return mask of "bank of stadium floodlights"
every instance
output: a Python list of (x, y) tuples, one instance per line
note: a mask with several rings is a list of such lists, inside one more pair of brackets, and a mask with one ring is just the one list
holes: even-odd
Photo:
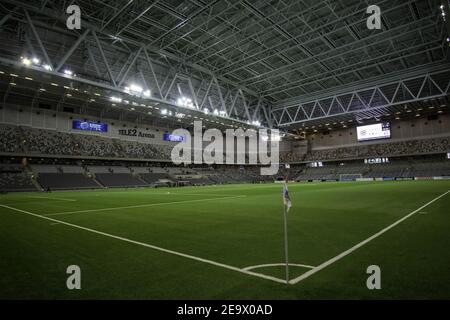
[[(65, 2), (50, 0), (34, 1), (4, 0), (1, 10), (6, 14), (0, 18), (1, 34), (11, 38), (13, 30), (23, 30), (23, 39), (18, 46), (5, 47), (0, 62), (9, 65), (17, 63), (17, 58), (25, 53), (29, 54), (30, 68), (34, 68), (33, 57), (41, 61), (41, 71), (68, 78), (110, 91), (114, 97), (130, 102), (127, 92), (137, 95), (164, 106), (164, 116), (171, 117), (188, 111), (223, 120), (227, 119), (244, 126), (289, 128), (320, 120), (345, 121), (358, 118), (362, 114), (382, 114), (398, 103), (411, 103), (442, 97), (449, 93), (445, 83), (439, 83), (450, 69), (448, 64), (445, 25), (438, 15), (447, 18), (448, 1), (434, 3), (409, 0), (382, 0), (377, 3), (381, 9), (382, 30), (368, 32), (366, 26), (367, 2), (361, 1), (347, 5), (337, 2), (319, 1), (308, 6), (294, 0), (289, 0), (278, 6), (266, 3), (270, 10), (263, 10), (264, 5), (245, 0), (234, 3), (218, 1), (189, 3), (185, 12), (167, 3), (160, 2), (155, 4), (96, 1), (94, 6), (89, 0), (77, 2), (83, 8), (81, 30), (66, 30)], [(416, 82), (424, 88), (412, 88), (410, 82)], [(329, 14), (317, 15), (318, 9)], [(154, 20), (158, 13), (162, 13), (161, 18)]]
[[(168, 116), (173, 116), (179, 119), (187, 117), (185, 113), (179, 111), (179, 108), (200, 113), (211, 118), (220, 118), (221, 121), (226, 120), (234, 124), (229, 124), (230, 127), (238, 128), (243, 126), (247, 128), (258, 128), (262, 126), (261, 120), (245, 120), (235, 119), (227, 115), (226, 111), (215, 108), (211, 110), (206, 107), (200, 110), (200, 108), (194, 104), (192, 99), (185, 96), (180, 96), (175, 103), (171, 101), (159, 101), (156, 103), (162, 103), (168, 107), (174, 107), (177, 111), (173, 111), (162, 107), (160, 108), (156, 107), (164, 118)], [(108, 100), (115, 106), (118, 104), (138, 106), (142, 106), (147, 107), (147, 105), (131, 101), (132, 97), (148, 100), (155, 102), (156, 98), (152, 97), (150, 88), (145, 89), (140, 85), (135, 83), (131, 83), (120, 90), (114, 90), (117, 92), (108, 96)], [(53, 74), (55, 73), (52, 67), (45, 63), (42, 63), (40, 58), (34, 57), (30, 58), (22, 56), (19, 62), (26, 67), (41, 71), (49, 72)], [(80, 82), (85, 82), (86, 80), (81, 78), (70, 69), (66, 68), (57, 73), (58, 76), (64, 76)], [(212, 121), (224, 125), (225, 123), (217, 121)], [(95, 94), (97, 97), (101, 95), (97, 91)], [(131, 110), (135, 110), (132, 106)], [(27, 79), (33, 79), (29, 77)]]
[[(161, 69), (162, 63), (152, 56), (150, 50), (142, 43), (133, 42), (127, 44), (135, 46), (137, 51), (125, 53), (123, 48), (104, 40), (105, 34), (99, 31), (97, 27), (88, 23), (83, 23), (83, 30), (66, 49), (64, 54), (56, 62), (51, 50), (51, 40), (44, 35), (43, 29), (50, 30), (56, 34), (67, 36), (68, 32), (52, 24), (43, 23), (34, 19), (38, 15), (48, 15), (47, 11), (32, 5), (28, 6), (22, 3), (10, 3), (19, 5), (0, 19), (0, 26), (11, 20), (27, 26), (27, 35), (22, 52), (29, 52), (29, 57), (24, 56), (18, 61), (4, 56), (0, 57), (0, 63), (10, 66), (26, 65), (27, 67), (57, 76), (69, 77), (73, 80), (115, 92), (110, 98), (120, 98), (113, 102), (118, 103), (130, 100), (120, 95), (127, 94), (165, 105), (170, 108), (200, 112), (205, 116), (231, 121), (237, 125), (249, 127), (271, 126), (265, 117), (270, 115), (263, 106), (264, 100), (244, 88), (239, 88), (232, 83), (214, 75), (205, 70), (193, 72), (187, 70), (169, 71), (165, 78), (157, 69)], [(93, 71), (107, 81), (98, 81), (89, 76), (84, 72), (79, 72), (77, 57), (77, 51), (85, 45)], [(111, 64), (111, 54), (120, 59), (119, 55), (126, 55), (126, 60), (115, 65)], [(34, 50), (31, 40), (35, 41), (38, 50)], [(140, 78), (141, 84), (135, 82), (136, 77)], [(124, 38), (120, 36), (121, 42), (128, 42)], [(51, 18), (58, 20), (53, 14)]]

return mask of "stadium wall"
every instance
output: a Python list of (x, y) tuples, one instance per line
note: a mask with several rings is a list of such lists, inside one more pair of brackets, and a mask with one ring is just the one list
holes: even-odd
[[(173, 145), (175, 143), (170, 143), (163, 140), (163, 134), (170, 131), (166, 128), (157, 128), (145, 126), (138, 126), (133, 123), (122, 121), (103, 119), (97, 119), (92, 117), (53, 111), (55, 110), (36, 109), (32, 111), (14, 106), (3, 107), (0, 113), (0, 123), (13, 125), (26, 126), (41, 129), (54, 130), (62, 132), (90, 135), (94, 135), (109, 138), (114, 138), (123, 140), (136, 141), (145, 143)], [(72, 128), (72, 120), (83, 120), (105, 123), (108, 125), (108, 132), (97, 132), (76, 130)], [(127, 135), (122, 131), (122, 135), (120, 130), (129, 130), (135, 129), (144, 134), (145, 137)]]
[[(38, 129), (55, 130), (61, 132), (90, 135), (118, 139), (126, 141), (134, 141), (152, 144), (173, 146), (177, 143), (164, 141), (162, 136), (166, 133), (171, 133), (179, 127), (168, 128), (170, 127), (158, 127), (113, 119), (99, 118), (83, 115), (36, 108), (32, 109), (25, 107), (13, 105), (8, 105), (0, 109), (0, 124), (23, 126), (27, 126)], [(72, 128), (72, 120), (83, 120), (108, 124), (108, 132), (81, 131)], [(279, 145), (280, 152), (291, 151), (291, 143), (288, 141), (281, 141)], [(137, 136), (131, 136), (129, 135), (136, 132)], [(209, 142), (204, 142), (203, 147), (209, 144)], [(248, 152), (248, 142), (246, 145), (246, 152)], [(225, 138), (224, 140), (224, 150), (225, 148)]]
[(405, 140), (437, 137), (450, 135), (450, 115), (441, 115), (435, 120), (429, 120), (426, 118), (413, 119), (409, 120), (391, 121), (391, 138), (389, 139), (360, 142), (357, 141), (357, 136), (356, 127), (340, 130), (334, 130), (325, 135), (321, 133), (314, 134), (307, 137), (312, 150), (319, 150), (333, 148), (356, 146), (385, 143)]

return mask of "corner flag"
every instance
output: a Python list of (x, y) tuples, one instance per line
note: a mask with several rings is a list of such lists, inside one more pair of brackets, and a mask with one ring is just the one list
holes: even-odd
[(291, 201), (289, 195), (288, 187), (286, 181), (283, 186), (283, 200), (285, 207), (286, 205), (286, 209), (288, 212), (291, 206), (292, 206)]

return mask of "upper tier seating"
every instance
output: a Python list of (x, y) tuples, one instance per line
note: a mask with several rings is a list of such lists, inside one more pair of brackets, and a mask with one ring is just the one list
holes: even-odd
[(122, 155), (128, 158), (145, 159), (166, 160), (170, 159), (171, 148), (166, 145), (155, 145), (147, 144), (131, 141), (125, 141), (117, 140), (116, 142)]
[(20, 153), (23, 152), (21, 137), (20, 130), (19, 132), (19, 127), (0, 124), (0, 152)]
[(435, 159), (430, 161), (422, 160), (397, 160), (389, 163), (375, 164), (348, 163), (342, 166), (335, 164), (327, 164), (323, 167), (313, 168), (304, 168), (301, 173), (297, 176), (296, 180), (339, 180), (342, 174), (356, 174), (366, 178), (405, 178), (422, 177), (445, 176), (450, 176), (450, 160), (441, 160)]
[[(0, 125), (0, 152), (9, 153), (24, 153), (32, 155), (76, 156), (101, 158), (128, 159), (162, 160), (170, 161), (172, 147), (167, 144), (152, 144), (108, 138), (97, 135), (80, 134), (60, 132), (53, 130), (49, 130), (26, 127), (18, 127), (7, 125)], [(394, 142), (384, 142), (347, 147), (313, 150), (305, 155), (288, 152), (280, 152), (281, 163), (289, 162), (339, 160), (343, 159), (362, 158), (384, 157), (406, 155), (413, 155), (450, 152), (450, 137), (443, 137)], [(246, 159), (250, 158), (245, 154)]]
[(159, 145), (107, 138), (96, 135), (79, 134), (27, 127), (21, 127), (6, 125), (0, 125), (0, 152), (13, 153), (25, 153), (31, 155), (53, 155), (78, 156), (104, 158), (134, 158), (154, 160), (170, 160), (171, 147), (163, 144)]
[(363, 145), (351, 147), (347, 147), (332, 149), (314, 150), (307, 154), (305, 161), (316, 161), (335, 160), (357, 158), (366, 158), (383, 157), (405, 155), (411, 155), (435, 153), (445, 153), (450, 151), (450, 138), (437, 138), (396, 142), (373, 144)]

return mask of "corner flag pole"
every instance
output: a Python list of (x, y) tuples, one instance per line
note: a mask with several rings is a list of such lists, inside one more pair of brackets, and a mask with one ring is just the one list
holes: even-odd
[(289, 284), (289, 264), (288, 239), (288, 232), (287, 211), (288, 211), (291, 204), (290, 203), (290, 198), (288, 192), (288, 188), (287, 184), (289, 180), (288, 164), (287, 166), (286, 164), (286, 173), (285, 180), (283, 188), (283, 198), (284, 220), (284, 230), (285, 252), (285, 260), (286, 284)]
[(290, 283), (289, 282), (289, 271), (288, 252), (288, 235), (287, 224), (287, 220), (286, 203), (285, 205), (283, 201), (284, 213), (284, 229), (285, 247), (285, 264), (286, 271), (285, 269), (286, 275), (286, 284)]

